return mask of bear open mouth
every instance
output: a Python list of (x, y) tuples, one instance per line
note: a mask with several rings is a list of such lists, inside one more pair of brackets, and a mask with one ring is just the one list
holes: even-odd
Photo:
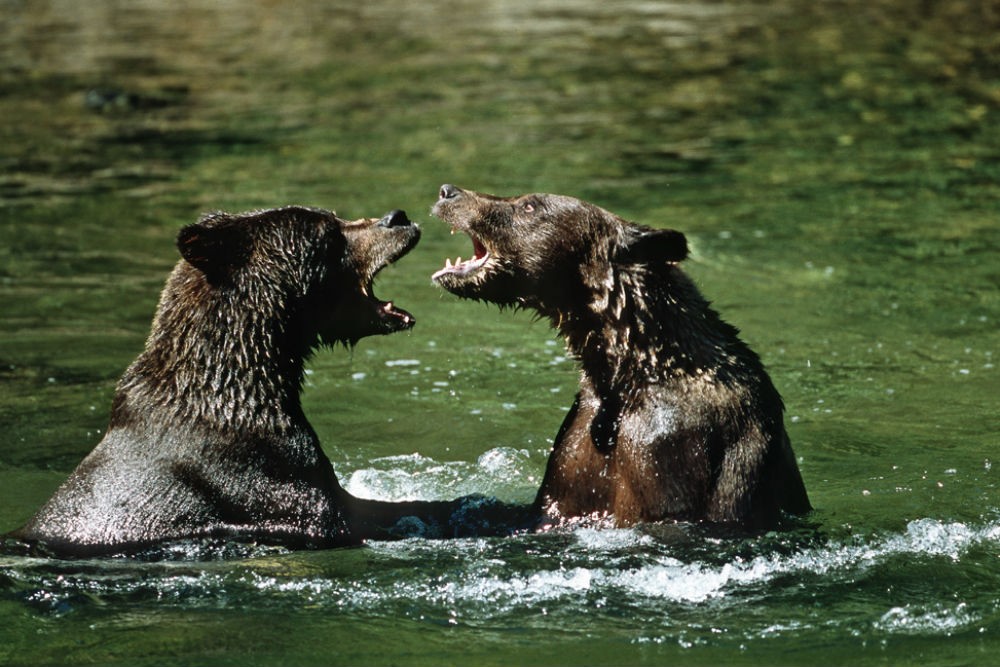
[[(362, 286), (362, 294), (372, 303), (375, 315), (384, 329), (389, 333), (412, 328), (415, 324), (415, 319), (411, 313), (394, 305), (392, 301), (382, 301), (374, 293), (373, 286), (375, 275), (367, 284)], [(384, 266), (391, 264), (397, 257)]]
[(376, 297), (370, 287), (364, 292), (373, 304), (376, 315), (383, 326), (389, 331), (395, 331), (413, 328), (415, 324), (415, 319), (410, 313), (403, 309), (395, 306), (392, 301), (382, 301)]
[[(481, 269), (492, 259), (492, 255), (484, 243), (470, 232), (466, 231), (473, 244), (473, 257), (463, 262), (459, 255), (453, 263), (450, 257), (446, 259), (445, 266), (432, 275), (432, 280), (437, 280), (442, 277), (448, 275), (459, 277), (464, 277)], [(452, 227), (452, 235), (457, 230)]]
[(376, 296), (374, 289), (375, 280), (382, 270), (396, 262), (409, 253), (418, 243), (420, 236), (420, 229), (410, 222), (403, 211), (395, 210), (380, 219), (373, 228), (377, 234), (389, 236), (384, 239), (381, 256), (372, 260), (367, 273), (362, 279), (360, 292), (371, 308), (370, 312), (379, 333), (387, 334), (410, 329), (415, 325), (415, 319), (411, 313), (396, 306), (391, 300), (383, 301)]

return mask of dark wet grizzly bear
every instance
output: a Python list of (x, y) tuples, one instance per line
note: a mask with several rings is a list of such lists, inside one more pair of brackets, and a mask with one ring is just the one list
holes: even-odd
[(564, 196), (540, 194), (503, 198), (443, 185), (432, 213), (472, 239), (473, 258), (450, 262), (432, 277), (440, 286), (462, 297), (533, 309), (552, 322), (582, 366), (581, 388), (557, 436), (535, 504), (541, 527), (587, 517), (608, 520), (619, 526), (664, 519), (762, 528), (775, 525), (783, 513), (802, 514), (811, 508), (784, 426), (782, 401), (756, 354), (739, 339), (737, 329), (723, 322), (678, 265), (688, 254), (685, 236), (674, 230), (657, 230), (633, 224), (592, 204)]
[(353, 343), (366, 336), (407, 330), (415, 324), (411, 314), (373, 296), (374, 275), (417, 245), (420, 230), (399, 210), (377, 220), (344, 221), (324, 210), (290, 207), (239, 215), (215, 214), (181, 230), (176, 243), (182, 256), (165, 285), (145, 351), (130, 365), (117, 386), (107, 434), (35, 516), (10, 536), (43, 546), (43, 552), (68, 556), (135, 552), (154, 544), (190, 538), (240, 539), (296, 547), (328, 547), (355, 544), (368, 537), (381, 536), (401, 516), (416, 514), (429, 523), (448, 520), (450, 503), (382, 503), (355, 499), (343, 490), (299, 404), (304, 361), (318, 344)]

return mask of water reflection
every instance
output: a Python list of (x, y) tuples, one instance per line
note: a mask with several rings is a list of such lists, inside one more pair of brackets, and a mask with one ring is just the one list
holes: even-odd
[[(249, 143), (278, 140), (283, 132), (359, 115), (369, 136), (384, 122), (399, 123), (407, 105), (440, 117), (445, 129), (461, 119), (465, 152), (489, 126), (482, 121), (502, 120), (502, 130), (527, 141), (550, 140), (553, 125), (572, 143), (596, 138), (623, 163), (626, 174), (699, 168), (711, 156), (707, 137), (672, 138), (666, 128), (680, 114), (696, 113), (727, 100), (719, 81), (708, 73), (727, 69), (733, 56), (717, 49), (733, 34), (759, 26), (774, 11), (750, 6), (630, 2), (606, 6), (596, 3), (452, 2), (412, 5), (402, 10), (394, 3), (308, 3), (280, 9), (268, 2), (170, 3), (9, 3), (5, 9), (7, 30), (0, 42), (2, 76), (18, 101), (3, 110), (20, 139), (8, 148), (8, 158), (19, 155), (3, 188), (10, 194), (28, 196), (81, 193), (81, 180), (95, 187), (130, 188), (129, 180), (169, 178), (169, 167), (204, 154), (232, 152)], [(61, 131), (51, 136), (34, 121), (43, 111)], [(662, 126), (647, 150), (647, 131)], [(262, 150), (281, 151), (275, 142)]]

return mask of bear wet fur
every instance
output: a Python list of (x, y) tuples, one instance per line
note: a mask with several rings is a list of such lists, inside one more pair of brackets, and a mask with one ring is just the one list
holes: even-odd
[(341, 487), (299, 403), (305, 360), (319, 344), (354, 343), (364, 336), (407, 330), (415, 323), (410, 314), (374, 297), (371, 284), (377, 272), (415, 247), (420, 231), (398, 210), (382, 218), (347, 221), (321, 209), (290, 207), (238, 215), (214, 214), (180, 230), (177, 242), (182, 258), (166, 282), (145, 348), (118, 382), (106, 435), (32, 519), (10, 535), (60, 557), (133, 552), (161, 543), (192, 538), (239, 539), (299, 548), (353, 545), (367, 538), (390, 537), (394, 522), (413, 514), (429, 525), (446, 523), (455, 506), (447, 502), (384, 503), (353, 498)]
[(473, 240), (473, 258), (452, 265), (450, 260), (432, 277), (439, 285), (458, 296), (537, 311), (561, 333), (582, 369), (578, 394), (555, 439), (546, 472), (533, 507), (540, 527), (591, 518), (623, 525), (672, 519), (761, 529), (776, 526), (784, 514), (799, 515), (812, 509), (783, 422), (783, 403), (757, 355), (738, 336), (738, 331), (720, 318), (678, 264), (688, 255), (684, 234), (636, 225), (592, 204), (566, 196), (542, 194), (505, 198), (443, 185), (432, 213)]

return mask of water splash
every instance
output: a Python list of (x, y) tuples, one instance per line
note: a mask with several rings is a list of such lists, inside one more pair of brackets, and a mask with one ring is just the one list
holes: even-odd
[(926, 635), (926, 634), (950, 636), (956, 631), (972, 626), (980, 620), (977, 615), (971, 613), (967, 603), (961, 602), (954, 604), (931, 603), (924, 605), (915, 605), (909, 604), (891, 608), (874, 624), (876, 628), (891, 634)]
[[(366, 548), (303, 553), (271, 552), (249, 553), (236, 560), (148, 562), (120, 559), (69, 562), (10, 556), (0, 557), (0, 591), (47, 615), (61, 616), (95, 604), (153, 602), (192, 608), (247, 604), (279, 611), (307, 606), (387, 617), (408, 616), (458, 624), (465, 618), (498, 622), (565, 623), (568, 616), (606, 614), (609, 622), (626, 614), (667, 621), (672, 616), (704, 613), (714, 618), (720, 609), (738, 610), (763, 596), (801, 595), (801, 591), (851, 590), (869, 580), (891, 587), (901, 557), (911, 564), (923, 562), (937, 571), (979, 549), (995, 552), (1000, 545), (1000, 519), (976, 525), (922, 518), (909, 522), (901, 532), (815, 542), (787, 551), (764, 546), (762, 539), (705, 542), (694, 532), (678, 528), (678, 538), (666, 540), (640, 529), (578, 529), (570, 532), (441, 541), (418, 539), (372, 544)], [(874, 632), (889, 635), (948, 635), (982, 622), (985, 609), (961, 601), (941, 602), (929, 589), (925, 600), (911, 594), (906, 603), (872, 609), (863, 621), (853, 617), (854, 632)], [(771, 636), (815, 626), (804, 606), (801, 617), (761, 618), (754, 636)], [(722, 561), (704, 556), (712, 548), (733, 552)], [(694, 642), (697, 632), (668, 640)], [(751, 558), (744, 555), (757, 547), (762, 551)]]
[(351, 472), (344, 484), (347, 491), (357, 497), (390, 501), (402, 501), (422, 499), (449, 499), (467, 495), (484, 493), (498, 495), (509, 488), (513, 480), (532, 480), (533, 471), (528, 450), (499, 447), (484, 452), (474, 464), (464, 461), (439, 462), (418, 453), (378, 458), (369, 461), (369, 467)]

